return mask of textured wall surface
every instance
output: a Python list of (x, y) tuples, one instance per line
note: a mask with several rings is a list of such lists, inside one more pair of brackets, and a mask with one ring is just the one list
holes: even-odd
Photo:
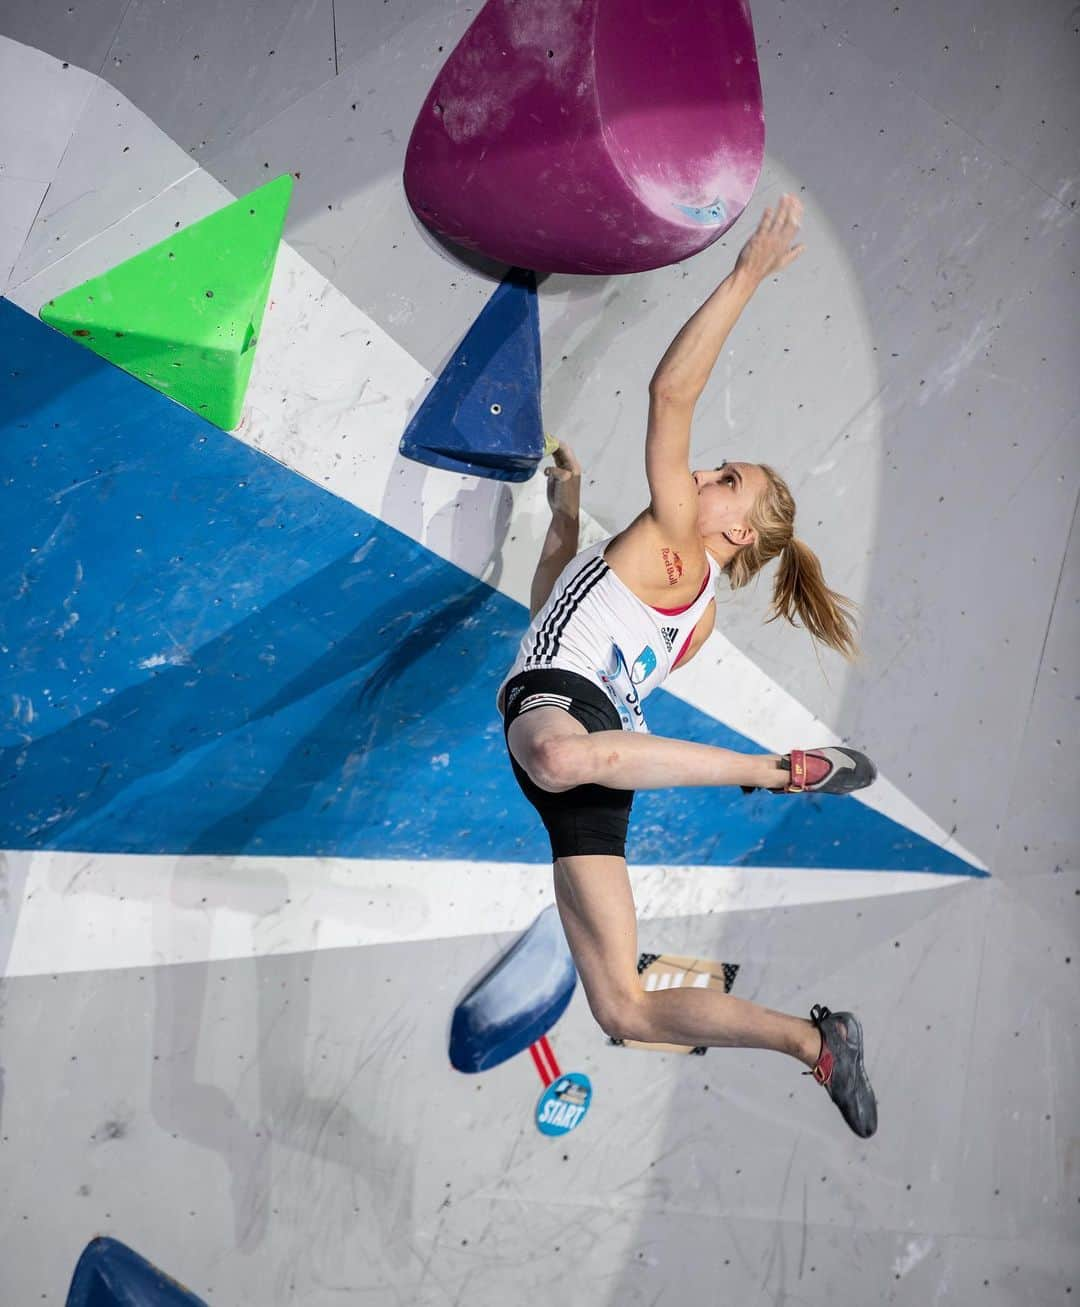
[[(0, 10), (0, 849), (0, 1302), (61, 1302), (80, 1250), (98, 1232), (121, 1238), (212, 1303), (606, 1303), (1053, 1304), (1080, 1292), (1080, 1055), (1075, 1002), (1080, 896), (1076, 803), (1080, 613), (1077, 219), (1078, 23), (1068, 4), (754, 4), (767, 130), (764, 171), (744, 217), (697, 259), (632, 277), (545, 277), (539, 286), (545, 424), (582, 457), (587, 543), (627, 523), (647, 500), (642, 454), (648, 377), (675, 332), (729, 269), (765, 206), (789, 189), (803, 198), (805, 256), (755, 295), (729, 339), (695, 418), (693, 461), (766, 460), (787, 475), (829, 582), (861, 603), (864, 658), (854, 669), (766, 615), (770, 580), (720, 600), (717, 635), (648, 705), (654, 730), (770, 750), (847, 738), (878, 761), (880, 784), (834, 808), (683, 790), (638, 796), (630, 845), (641, 949), (737, 963), (734, 993), (802, 1016), (815, 1001), (861, 1014), (882, 1123), (871, 1141), (851, 1137), (819, 1088), (771, 1053), (717, 1049), (693, 1058), (609, 1046), (579, 991), (549, 1037), (563, 1067), (590, 1075), (595, 1099), (580, 1129), (554, 1142), (532, 1124), (540, 1086), (525, 1055), (475, 1077), (453, 1072), (445, 1054), (452, 1010), (480, 973), (553, 899), (544, 841), (506, 768), (492, 693), (519, 635), (547, 511), (540, 479), (513, 487), (426, 468), (397, 456), (401, 431), (506, 269), (456, 257), (414, 221), (401, 188), (403, 153), (419, 104), (476, 10), (460, 3), (9, 1)], [(295, 184), (241, 426), (228, 436), (56, 335), (35, 318), (42, 303), (286, 171)]]

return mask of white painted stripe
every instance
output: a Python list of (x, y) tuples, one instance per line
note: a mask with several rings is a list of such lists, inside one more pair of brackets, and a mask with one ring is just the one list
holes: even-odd
[[(372, 861), (340, 859), (161, 856), (41, 852), (0, 854), (0, 869), (13, 891), (0, 910), (0, 958), (11, 944), (4, 975), (16, 977), (284, 955), (297, 952), (523, 931), (553, 899), (550, 867), (534, 864), (486, 864), (458, 861)], [(831, 902), (942, 888), (968, 879), (908, 873), (790, 869), (653, 866), (630, 869), (640, 920)]]

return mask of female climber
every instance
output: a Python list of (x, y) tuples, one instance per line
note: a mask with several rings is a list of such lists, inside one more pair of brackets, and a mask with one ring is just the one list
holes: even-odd
[(639, 978), (635, 906), (623, 853), (634, 790), (682, 786), (737, 786), (797, 793), (842, 794), (869, 785), (877, 774), (870, 759), (840, 746), (795, 750), (785, 755), (755, 755), (649, 734), (642, 703), (669, 673), (694, 657), (715, 626), (714, 586), (721, 572), (739, 589), (769, 560), (779, 557), (772, 609), (850, 659), (856, 649), (850, 602), (826, 587), (816, 555), (794, 535), (795, 504), (786, 483), (768, 466), (738, 460), (693, 473), (689, 467), (691, 419), (722, 346), (742, 309), (763, 280), (791, 264), (806, 247), (793, 244), (802, 214), (799, 198), (783, 194), (775, 211), (767, 209), (731, 272), (677, 334), (652, 376), (645, 453), (650, 505), (622, 532), (578, 553), (580, 466), (564, 445), (546, 470), (552, 518), (532, 586), (529, 627), (497, 696), (514, 775), (550, 836), (557, 907), (593, 1016), (609, 1036), (643, 1042), (765, 1048), (800, 1059), (827, 1090), (855, 1134), (868, 1138), (877, 1128), (876, 1100), (865, 1070), (862, 1029), (854, 1015), (814, 1005), (809, 1022), (712, 989), (643, 990)]

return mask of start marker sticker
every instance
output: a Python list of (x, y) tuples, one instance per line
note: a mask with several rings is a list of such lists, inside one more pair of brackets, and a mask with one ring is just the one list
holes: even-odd
[(592, 1096), (592, 1088), (588, 1076), (583, 1073), (571, 1072), (558, 1077), (549, 1084), (538, 1101), (536, 1111), (536, 1124), (541, 1133), (550, 1136), (560, 1136), (568, 1133), (580, 1124), (588, 1110)]

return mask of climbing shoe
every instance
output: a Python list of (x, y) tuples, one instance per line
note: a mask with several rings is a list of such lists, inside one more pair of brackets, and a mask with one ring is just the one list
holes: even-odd
[(831, 1013), (828, 1007), (816, 1005), (811, 1010), (811, 1020), (821, 1035), (822, 1044), (818, 1062), (812, 1070), (802, 1073), (813, 1077), (825, 1088), (852, 1130), (863, 1139), (872, 1136), (877, 1129), (877, 1110), (876, 1099), (865, 1070), (863, 1060), (863, 1038), (860, 1024), (851, 1012)]
[[(791, 780), (785, 787), (769, 789), (771, 793), (801, 793), (806, 792), (844, 794), (866, 787), (876, 779), (877, 771), (874, 764), (865, 754), (845, 747), (833, 746), (807, 750), (794, 750), (780, 759), (779, 767), (791, 772)], [(761, 786), (741, 786), (743, 793), (752, 793)]]

